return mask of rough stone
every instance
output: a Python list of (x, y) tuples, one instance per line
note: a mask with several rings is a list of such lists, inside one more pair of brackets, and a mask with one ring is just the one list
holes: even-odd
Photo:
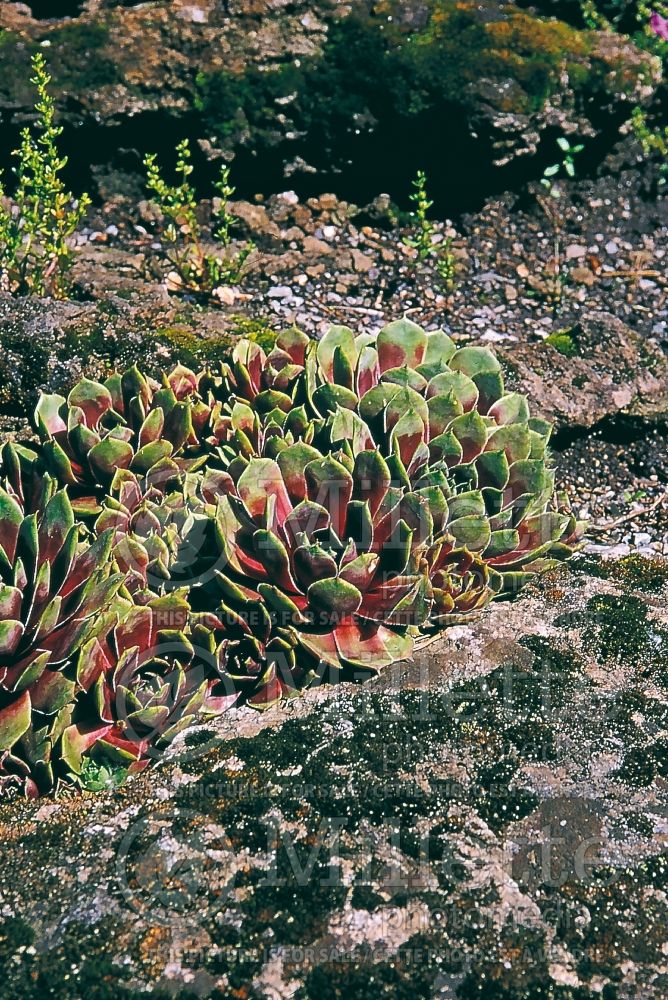
[(279, 226), (271, 220), (265, 206), (245, 201), (229, 202), (228, 209), (245, 227), (250, 235), (257, 235), (281, 239), (281, 231)]
[[(72, 127), (131, 129), (140, 115), (187, 116), (200, 99), (202, 82), (219, 79), (240, 91), (239, 108), (218, 132), (203, 124), (194, 126), (195, 137), (209, 156), (258, 144), (285, 146), (284, 176), (295, 162), (304, 173), (314, 170), (293, 148), (305, 134), (285, 95), (266, 96), (263, 88), (254, 87), (253, 75), (320, 60), (334, 25), (348, 17), (368, 15), (369, 4), (344, 0), (299, 0), (295, 3), (246, 0), (202, 0), (198, 4), (169, 0), (137, 4), (88, 0), (77, 18), (34, 19), (25, 4), (0, 4), (0, 29), (3, 33), (3, 76), (0, 87), (3, 121), (15, 126), (31, 113), (33, 97), (29, 81), (28, 54), (38, 46), (48, 47), (61, 114)], [(549, 130), (591, 137), (595, 130), (585, 111), (592, 95), (603, 109), (647, 104), (661, 82), (660, 60), (613, 32), (580, 32), (561, 22), (533, 21), (522, 5), (500, 0), (477, 4), (464, 0), (459, 8), (474, 21), (462, 34), (462, 50), (455, 49), (453, 64), (465, 70), (456, 97), (464, 134), (483, 142), (499, 166), (537, 151)], [(421, 0), (390, 4), (388, 17), (405, 31), (423, 32), (428, 40), (430, 5)], [(478, 57), (467, 48), (472, 27), (479, 39), (486, 38), (500, 66), (482, 74), (467, 73), (466, 60)], [(520, 64), (530, 71), (532, 60), (552, 81), (538, 101), (533, 76), (520, 82), (507, 54), (516, 44)], [(75, 136), (70, 151), (84, 169), (92, 144), (77, 142)], [(570, 40), (572, 49), (557, 86), (555, 56)], [(363, 96), (357, 115), (371, 131), (377, 123)], [(317, 199), (324, 211), (330, 194)]]
[(304, 253), (310, 256), (327, 256), (336, 252), (336, 248), (332, 246), (328, 243), (313, 236), (306, 236), (303, 241), (303, 245)]
[(390, 996), (412, 998), (479, 994), (509, 997), (540, 996), (579, 998), (613, 995), (654, 1000), (666, 996), (663, 826), (666, 808), (665, 733), (668, 709), (668, 615), (661, 591), (627, 590), (605, 578), (617, 572), (589, 562), (590, 575), (578, 569), (553, 574), (514, 603), (491, 607), (476, 624), (452, 628), (440, 639), (363, 687), (349, 684), (314, 690), (286, 706), (259, 715), (244, 709), (185, 734), (156, 767), (113, 791), (44, 803), (11, 802), (1, 808), (0, 926), (6, 995), (38, 1000), (28, 985), (47, 975), (50, 989), (76, 989), (94, 960), (107, 959), (118, 989), (190, 991), (188, 995), (287, 998)]
[(569, 347), (565, 353), (548, 340), (536, 345), (521, 343), (509, 348), (499, 348), (498, 353), (509, 373), (509, 383), (520, 386), (530, 399), (535, 414), (554, 421), (556, 428), (589, 428), (604, 418), (623, 413), (654, 419), (664, 418), (668, 412), (668, 360), (658, 347), (635, 332), (609, 313), (591, 313), (570, 330), (562, 331)]
[(34, 298), (18, 299), (0, 292), (0, 339), (3, 349), (0, 359), (0, 414), (22, 418), (32, 410), (39, 389), (67, 394), (76, 380), (83, 375), (94, 378), (104, 378), (115, 365), (122, 368), (139, 361), (152, 375), (178, 359), (197, 365), (192, 357), (202, 350), (202, 359), (210, 350), (212, 357), (226, 352), (237, 335), (234, 319), (215, 308), (202, 310), (168, 295), (163, 286), (153, 285), (151, 295), (140, 284), (140, 291), (127, 297), (118, 292), (129, 292), (131, 284), (122, 273), (115, 287), (106, 286), (102, 301), (57, 301)]

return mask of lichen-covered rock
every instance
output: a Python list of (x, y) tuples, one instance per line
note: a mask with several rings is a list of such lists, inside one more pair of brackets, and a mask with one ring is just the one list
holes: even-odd
[[(278, 146), (287, 173), (338, 169), (356, 154), (382, 157), (380, 150), (405, 156), (411, 141), (402, 149), (391, 142), (398, 133), (443, 133), (460, 149), (457, 161), (449, 167), (463, 183), (472, 164), (495, 161), (499, 166), (537, 150), (542, 138), (554, 129), (591, 137), (606, 120), (615, 126), (621, 109), (650, 101), (661, 79), (660, 60), (639, 48), (626, 36), (584, 29), (523, 9), (507, 0), (425, 0), (369, 2), (365, 0), (304, 0), (290, 4), (265, 0), (201, 0), (197, 3), (160, 1), (148, 4), (89, 3), (78, 19), (32, 20), (23, 4), (3, 4), (0, 13), (0, 50), (3, 66), (0, 101), (6, 121), (18, 123), (32, 107), (28, 59), (37, 46), (46, 44), (62, 116), (75, 129), (65, 135), (74, 164), (83, 172), (95, 158), (99, 142), (78, 142), (77, 128), (114, 127), (119, 144), (145, 151), (178, 131), (178, 118), (183, 117), (182, 129), (201, 141), (206, 154)], [(375, 133), (380, 137), (378, 148), (364, 143)]]
[[(0, 292), (0, 339), (3, 349), (0, 359), (0, 416), (25, 417), (32, 411), (39, 389), (66, 394), (81, 375), (99, 379), (115, 367), (124, 368), (139, 361), (151, 375), (179, 360), (195, 368), (227, 356), (235, 339), (244, 336), (271, 343), (273, 338), (268, 324), (232, 314), (225, 315), (217, 308), (201, 309), (175, 298), (170, 299), (161, 285), (149, 286), (126, 275), (116, 275), (116, 286), (105, 295), (103, 301), (63, 301), (33, 298), (15, 298)], [(114, 284), (104, 264), (96, 273), (104, 289), (104, 281)]]
[(0, 997), (82, 996), (128, 997), (145, 993), (208, 997), (311, 998), (553, 997), (562, 1000), (590, 1000), (603, 996), (657, 1000), (666, 995), (664, 818), (668, 708), (668, 570), (655, 562), (632, 569), (588, 560), (547, 578), (514, 605), (494, 607), (472, 627), (457, 627), (419, 652), (413, 665), (398, 664), (365, 687), (322, 688), (260, 717), (244, 709), (188, 734), (166, 754), (162, 766), (114, 791), (50, 802), (6, 804), (0, 811), (3, 858), (0, 867)]

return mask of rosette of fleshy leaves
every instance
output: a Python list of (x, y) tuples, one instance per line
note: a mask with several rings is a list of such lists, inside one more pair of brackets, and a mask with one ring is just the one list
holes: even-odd
[(287, 413), (294, 407), (295, 392), (300, 377), (303, 373), (307, 350), (311, 341), (307, 335), (293, 327), (280, 333), (277, 337), (274, 347), (268, 355), (261, 346), (244, 338), (235, 344), (230, 361), (221, 363), (219, 376), (213, 389), (214, 393), (225, 403), (231, 398), (246, 401), (260, 414), (265, 415), (277, 410)]
[(225, 691), (237, 693), (237, 700), (254, 708), (265, 709), (307, 687), (318, 675), (312, 664), (299, 646), (297, 629), (269, 610), (261, 594), (239, 582), (233, 582), (227, 575), (220, 575), (218, 587), (209, 591), (217, 595), (218, 607), (216, 611), (202, 611), (192, 616), (193, 641), (201, 648), (209, 647), (211, 656), (216, 656)]
[(79, 381), (66, 398), (56, 394), (42, 394), (35, 411), (35, 423), (42, 442), (42, 454), (52, 475), (69, 488), (75, 510), (81, 514), (99, 513), (101, 499), (109, 488), (117, 469), (129, 469), (140, 479), (143, 487), (165, 492), (179, 475), (204, 464), (207, 452), (216, 441), (215, 431), (221, 404), (209, 399), (208, 382), (200, 384), (203, 377), (180, 365), (158, 382), (143, 375), (135, 365), (121, 374), (115, 372), (103, 384), (86, 378)]
[(218, 496), (230, 491), (233, 482), (226, 473), (214, 470), (185, 474), (175, 489), (165, 494), (151, 486), (147, 490), (131, 470), (117, 470), (95, 527), (98, 534), (111, 529), (113, 533), (113, 555), (119, 570), (125, 574), (124, 590), (138, 604), (146, 604), (158, 594), (183, 586), (200, 586), (210, 576), (217, 552), (213, 516)]
[[(40, 497), (32, 496), (33, 513), (25, 513), (14, 473), (9, 475), (0, 491), (0, 792), (18, 791), (31, 797), (49, 790), (72, 775), (67, 746), (79, 689), (72, 664), (79, 649), (95, 631), (105, 631), (116, 618), (116, 599), (123, 576), (111, 573), (111, 532), (105, 532), (91, 544), (83, 539), (66, 492), (57, 490), (54, 481), (42, 476)], [(83, 731), (79, 737), (86, 747), (91, 736)], [(5, 467), (15, 461), (4, 452)]]
[(357, 336), (346, 327), (334, 327), (306, 353), (305, 374), (308, 398), (320, 430), (315, 442), (345, 449), (353, 458), (364, 450), (378, 447), (386, 458), (394, 480), (429, 498), (441, 532), (452, 535), (456, 543), (482, 560), (493, 574), (500, 574), (503, 589), (516, 589), (534, 572), (550, 566), (550, 560), (568, 558), (583, 532), (570, 513), (555, 503), (555, 477), (547, 449), (552, 425), (531, 415), (526, 397), (517, 392), (506, 392), (499, 361), (488, 348), (472, 346), (458, 348), (443, 331), (428, 333), (406, 319), (385, 326), (377, 336)]
[[(322, 455), (311, 446), (300, 441), (278, 452), (276, 460), (251, 458), (237, 479), (234, 492), (219, 499), (216, 517), (219, 541), (227, 566), (217, 574), (223, 593), (222, 610), (223, 624), (235, 621), (237, 632), (230, 652), (237, 680), (258, 681), (255, 703), (268, 703), (324, 674), (335, 676), (344, 667), (373, 672), (412, 653), (411, 633), (426, 621), (431, 602), (425, 557), (432, 540), (432, 519), (427, 501), (392, 484), (387, 464), (377, 451), (362, 451), (352, 463), (346, 455)], [(270, 647), (273, 636), (282, 641)]]
[[(310, 444), (317, 429), (316, 424), (303, 405), (298, 405), (296, 398), (306, 399), (303, 379), (305, 356), (311, 339), (294, 327), (279, 334), (274, 347), (268, 355), (257, 343), (243, 339), (236, 344), (229, 362), (221, 363), (217, 376), (209, 373), (205, 383), (211, 400), (216, 400), (219, 406), (208, 439), (211, 450), (215, 451), (223, 466), (239, 473), (250, 457), (274, 457), (273, 444), (283, 442), (287, 445), (300, 440)], [(281, 440), (272, 443), (274, 437)]]
[[(536, 572), (570, 556), (581, 540), (582, 529), (563, 502), (554, 500), (554, 474), (547, 449), (552, 425), (530, 415), (527, 399), (519, 393), (505, 391), (500, 362), (490, 350), (480, 347), (459, 348), (444, 332), (427, 333), (407, 319), (389, 324), (378, 335), (355, 335), (348, 327), (332, 327), (318, 343), (293, 330), (279, 336), (275, 349), (268, 357), (254, 345), (237, 345), (236, 377), (228, 379), (228, 445), (222, 449), (228, 471), (237, 479), (253, 456), (274, 458), (297, 440), (323, 451), (337, 450), (353, 461), (361, 451), (379, 449), (387, 462), (394, 482), (429, 499), (437, 529), (431, 559), (438, 584), (443, 584), (442, 567), (447, 565), (453, 581), (446, 587), (435, 586), (436, 592), (458, 593), (461, 580), (472, 580), (469, 559), (473, 555), (483, 604), (490, 590), (516, 590)], [(281, 391), (263, 389), (285, 371)], [(251, 405), (263, 395), (263, 406)]]
[[(92, 756), (110, 759), (127, 767), (130, 773), (135, 773), (157, 758), (180, 732), (204, 718), (219, 715), (237, 701), (238, 695), (224, 677), (224, 648), (216, 648), (206, 630), (198, 629), (199, 646), (189, 635), (190, 606), (183, 590), (153, 599), (145, 606), (126, 605), (125, 612), (113, 629), (92, 637), (82, 648), (77, 667), (77, 683), (86, 694), (77, 707), (75, 732), (96, 732)], [(73, 736), (69, 745), (72, 765), (80, 773), (86, 748), (82, 740), (78, 747)]]

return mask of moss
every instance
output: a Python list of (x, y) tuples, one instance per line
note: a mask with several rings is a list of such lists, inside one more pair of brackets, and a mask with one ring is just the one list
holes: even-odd
[(49, 68), (54, 80), (54, 87), (56, 91), (75, 89), (83, 92), (122, 82), (122, 78), (112, 56), (108, 26), (102, 23), (79, 19), (65, 23), (50, 31), (46, 36), (50, 42), (49, 55)]
[(544, 342), (566, 357), (573, 357), (579, 354), (579, 349), (572, 330), (563, 330), (554, 332), (547, 337)]
[(235, 337), (244, 337), (256, 343), (268, 353), (274, 346), (278, 332), (271, 327), (266, 321), (260, 319), (256, 319), (239, 315), (231, 317), (233, 325), (231, 332)]
[[(38, 942), (32, 928), (19, 916), (0, 921), (0, 1000), (44, 1000), (47, 996), (51, 1000), (76, 1000), (84, 995), (88, 1000), (132, 1000), (149, 996), (154, 1000), (167, 1000), (168, 996), (174, 998), (173, 992), (136, 990), (129, 986), (130, 969), (114, 961), (113, 951), (108, 945), (115, 939), (115, 926), (113, 921), (107, 919), (93, 926), (68, 922), (56, 945), (50, 946), (42, 937)], [(180, 1000), (194, 1000), (193, 993), (183, 992)]]
[(34, 89), (30, 81), (32, 75), (30, 59), (38, 47), (21, 36), (3, 29), (0, 33), (0, 63), (2, 70), (0, 77), (0, 95), (9, 107), (13, 104), (27, 106), (32, 106), (34, 102)]
[[(620, 953), (639, 964), (660, 963), (664, 936), (661, 931), (667, 919), (665, 899), (658, 893), (646, 893), (642, 895), (642, 904), (633, 910), (633, 919), (627, 920), (629, 898), (638, 898), (640, 886), (660, 887), (666, 876), (666, 856), (645, 859), (632, 869), (622, 869), (602, 865), (589, 870), (587, 878), (573, 878), (559, 889), (570, 917), (559, 922), (556, 938), (578, 955), (577, 970), (584, 980), (602, 975), (618, 982), (621, 976), (618, 959)], [(586, 923), (577, 919), (584, 909), (589, 914)], [(608, 993), (613, 999), (617, 993)]]
[[(304, 986), (295, 993), (295, 1000), (313, 1000), (316, 996), (320, 1000), (379, 1000), (384, 997), (396, 1000), (418, 1000), (434, 996), (434, 981), (441, 971), (440, 964), (425, 942), (421, 948), (417, 940), (411, 940), (390, 960), (379, 962), (374, 955), (374, 950), (365, 946), (358, 947), (352, 956), (347, 956), (340, 962), (330, 961), (318, 966), (308, 974)], [(419, 961), (412, 957), (420, 954)]]
[(381, 896), (369, 886), (364, 884), (354, 886), (351, 898), (351, 906), (356, 909), (363, 909), (372, 912), (376, 910), (383, 905), (384, 901), (383, 897)]
[(649, 617), (648, 607), (642, 599), (628, 595), (597, 595), (586, 604), (583, 638), (601, 662), (616, 660), (623, 664), (634, 665), (639, 672), (658, 669), (664, 673), (668, 670), (668, 630), (662, 628)]
[(485, 94), (501, 111), (524, 113), (541, 108), (550, 95), (560, 90), (564, 69), (576, 90), (593, 86), (588, 58), (594, 37), (555, 19), (545, 20), (523, 11), (510, 13), (495, 21), (485, 18), (475, 0), (428, 0), (421, 25), (406, 17), (401, 0), (387, 0), (373, 5), (372, 14), (362, 8), (332, 25), (321, 56), (282, 64), (264, 73), (253, 67), (240, 74), (225, 70), (210, 74), (200, 73), (196, 81), (196, 105), (208, 126), (222, 138), (243, 136), (257, 144), (272, 143), (284, 130), (276, 129), (278, 116), (288, 117), (295, 132), (303, 133), (329, 156), (339, 155), (342, 135), (350, 134), (360, 121), (383, 123), (397, 118), (405, 120), (428, 113), (440, 121), (456, 107), (473, 108), (481, 78), (504, 83)]
[(230, 332), (202, 337), (192, 326), (181, 324), (157, 329), (152, 335), (152, 339), (162, 347), (163, 363), (164, 365), (164, 348), (171, 363), (180, 362), (189, 367), (198, 368), (207, 363), (216, 363), (229, 358), (235, 339), (245, 337), (257, 343), (268, 352), (273, 347), (277, 334), (266, 321), (242, 316), (232, 316)]
[(34, 89), (31, 83), (30, 57), (37, 51), (44, 51), (40, 46), (41, 41), (48, 41), (48, 67), (53, 80), (51, 88), (59, 103), (70, 92), (75, 91), (87, 98), (87, 91), (121, 82), (122, 78), (112, 56), (108, 27), (102, 23), (77, 19), (53, 27), (48, 25), (34, 41), (8, 31), (0, 31), (0, 60), (3, 70), (0, 80), (0, 92), (12, 104), (33, 106)]
[(194, 329), (185, 325), (158, 328), (151, 338), (167, 351), (168, 358), (170, 363), (180, 362), (188, 367), (197, 368), (208, 362), (213, 363), (223, 360), (230, 355), (232, 341), (229, 335), (225, 334), (203, 337)]
[(520, 83), (527, 97), (527, 104), (533, 110), (538, 110), (549, 95), (557, 88), (560, 74), (565, 70), (568, 74), (572, 84), (577, 87), (587, 83), (588, 73), (584, 61), (592, 47), (590, 33), (577, 30), (558, 20), (544, 21), (526, 12), (521, 11), (487, 25), (487, 32), (492, 41), (492, 50), (489, 55), (489, 66), (497, 71), (497, 75), (511, 77)]
[(668, 559), (657, 557), (648, 557), (635, 552), (615, 560), (604, 560), (593, 557), (582, 557), (573, 563), (574, 570), (603, 579), (619, 582), (637, 591), (652, 593), (661, 592), (668, 582)]
[(3, 330), (2, 337), (2, 354), (0, 358), (0, 414), (24, 416), (33, 406), (49, 362), (50, 352), (46, 347), (32, 339), (25, 337), (22, 333)]

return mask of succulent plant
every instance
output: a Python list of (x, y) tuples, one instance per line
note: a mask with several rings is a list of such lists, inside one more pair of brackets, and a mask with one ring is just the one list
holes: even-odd
[[(222, 611), (231, 617), (243, 607), (258, 624), (251, 629), (263, 648), (268, 640), (268, 617), (257, 607), (263, 604), (274, 627), (295, 631), (300, 653), (335, 671), (344, 666), (378, 669), (410, 654), (412, 643), (405, 629), (421, 625), (428, 615), (429, 601), (424, 555), (431, 539), (432, 525), (428, 504), (421, 498), (392, 486), (388, 465), (376, 451), (363, 451), (352, 465), (341, 462), (334, 455), (322, 456), (312, 447), (300, 442), (282, 449), (276, 460), (252, 458), (238, 479), (235, 493), (219, 498), (217, 514), (218, 538), (227, 562), (226, 571), (218, 574), (225, 598)], [(265, 676), (259, 661), (248, 667), (252, 674)], [(295, 644), (286, 636), (281, 636), (292, 648)]]
[(221, 407), (208, 440), (224, 467), (239, 474), (250, 456), (274, 457), (274, 444), (287, 445), (300, 440), (310, 443), (317, 428), (304, 408), (295, 402), (295, 395), (305, 396), (303, 381), (304, 365), (310, 338), (293, 327), (279, 335), (269, 356), (256, 342), (240, 340), (235, 347), (230, 363), (221, 363), (218, 376), (210, 375), (204, 384)]
[(311, 342), (307, 335), (294, 327), (278, 335), (273, 350), (268, 354), (256, 343), (243, 339), (235, 345), (230, 362), (221, 364), (217, 391), (214, 387), (214, 393), (225, 402), (231, 397), (250, 403), (259, 414), (268, 414), (277, 409), (287, 413), (294, 407), (294, 392), (299, 378), (303, 373), (307, 350)]
[(500, 363), (486, 347), (457, 347), (444, 332), (427, 333), (406, 319), (387, 325), (376, 337), (356, 336), (346, 327), (334, 327), (308, 352), (305, 364), (308, 397), (316, 418), (324, 421), (317, 443), (324, 437), (334, 447), (344, 447), (353, 458), (362, 450), (378, 447), (386, 458), (394, 479), (440, 506), (445, 500), (449, 510), (438, 529), (453, 535), (457, 544), (479, 554), (505, 590), (520, 586), (532, 571), (546, 566), (546, 558), (567, 558), (580, 533), (570, 513), (553, 508), (554, 476), (547, 450), (551, 429), (550, 423), (530, 416), (527, 399), (518, 392), (505, 392)]
[(178, 488), (167, 495), (150, 486), (146, 491), (137, 476), (129, 470), (119, 469), (116, 473), (95, 526), (96, 532), (113, 531), (113, 554), (119, 570), (125, 574), (124, 590), (132, 596), (135, 603), (146, 604), (159, 594), (187, 584), (200, 585), (211, 572), (216, 550), (214, 535), (213, 506), (218, 496), (233, 487), (229, 476), (216, 470), (184, 474)]
[[(513, 590), (578, 547), (582, 528), (556, 494), (548, 449), (551, 425), (531, 416), (523, 395), (505, 390), (500, 363), (486, 347), (458, 347), (444, 332), (429, 333), (403, 319), (370, 336), (335, 326), (317, 343), (294, 328), (281, 334), (269, 355), (251, 341), (239, 341), (228, 364), (197, 374), (179, 365), (158, 383), (133, 368), (100, 384), (84, 378), (67, 397), (43, 394), (35, 411), (42, 451), (6, 444), (0, 455), (0, 790), (39, 794), (63, 780), (81, 781), (91, 752), (137, 771), (193, 721), (242, 702), (262, 709), (315, 683), (350, 673), (370, 673), (410, 655), (419, 632), (467, 621), (502, 591)], [(75, 514), (95, 515), (95, 537), (75, 521)]]
[(42, 496), (34, 513), (25, 514), (19, 496), (0, 487), (0, 789), (17, 786), (30, 796), (49, 789), (69, 770), (62, 743), (71, 720), (78, 688), (72, 673), (73, 657), (91, 634), (106, 627), (114, 618), (114, 601), (123, 576), (111, 574), (111, 532), (105, 532), (92, 545), (82, 541), (67, 494), (45, 476), (42, 487)]
[(67, 747), (73, 769), (80, 773), (86, 744), (78, 735), (91, 731), (96, 733), (94, 752), (128, 766), (131, 773), (140, 770), (182, 731), (201, 717), (220, 714), (238, 699), (238, 693), (226, 684), (222, 671), (225, 652), (212, 646), (208, 633), (200, 627), (197, 637), (205, 642), (203, 646), (193, 645), (187, 634), (190, 608), (182, 590), (157, 598), (145, 606), (129, 606), (112, 631), (92, 637), (83, 647), (78, 661), (77, 680), (79, 688), (87, 693), (78, 706), (74, 725), (68, 733)]
[(0, 482), (8, 494), (17, 500), (24, 513), (32, 513), (39, 509), (47, 483), (44, 465), (37, 452), (18, 443), (6, 442), (0, 449)]
[(216, 612), (206, 611), (192, 616), (192, 630), (194, 640), (200, 648), (210, 647), (210, 654), (218, 657), (220, 675), (224, 685), (223, 690), (237, 693), (237, 700), (256, 708), (267, 708), (293, 695), (316, 679), (316, 673), (310, 664), (298, 662), (298, 634), (295, 628), (276, 623), (260, 594), (243, 585), (224, 578), (220, 583), (225, 596)]
[(82, 379), (65, 398), (56, 394), (41, 394), (35, 413), (35, 422), (42, 441), (42, 454), (51, 473), (70, 489), (74, 509), (81, 514), (100, 513), (100, 499), (109, 487), (117, 469), (129, 469), (153, 487), (164, 491), (175, 477), (204, 463), (207, 446), (206, 439), (215, 426), (218, 404), (209, 405), (199, 396), (199, 377), (181, 365), (164, 377), (162, 385), (146, 377), (134, 366), (121, 374), (115, 373), (103, 383)]
[(551, 428), (548, 422), (530, 416), (528, 402), (520, 393), (505, 391), (500, 364), (492, 352), (483, 347), (457, 347), (444, 332), (427, 333), (406, 319), (385, 326), (377, 336), (355, 334), (347, 327), (332, 327), (317, 344), (291, 331), (269, 357), (247, 349), (252, 355), (252, 376), (237, 379), (251, 402), (260, 386), (274, 380), (276, 368), (282, 364), (290, 391), (279, 407), (259, 412), (233, 394), (227, 408), (234, 433), (226, 447), (228, 472), (237, 480), (253, 456), (276, 459), (282, 451), (299, 440), (324, 452), (340, 452), (351, 466), (361, 452), (378, 449), (386, 461), (394, 484), (428, 499), (435, 524), (435, 543), (442, 555), (464, 548), (487, 566), (487, 574), (478, 575), (492, 591), (517, 589), (534, 573), (569, 555), (580, 541), (581, 529), (567, 510), (554, 508), (554, 476), (547, 449)]
[(429, 617), (429, 625), (439, 628), (447, 625), (464, 624), (477, 615), (493, 598), (498, 588), (498, 580), (482, 557), (464, 547), (453, 546), (451, 538), (434, 544), (428, 554), (428, 574), (431, 586), (432, 602)]

